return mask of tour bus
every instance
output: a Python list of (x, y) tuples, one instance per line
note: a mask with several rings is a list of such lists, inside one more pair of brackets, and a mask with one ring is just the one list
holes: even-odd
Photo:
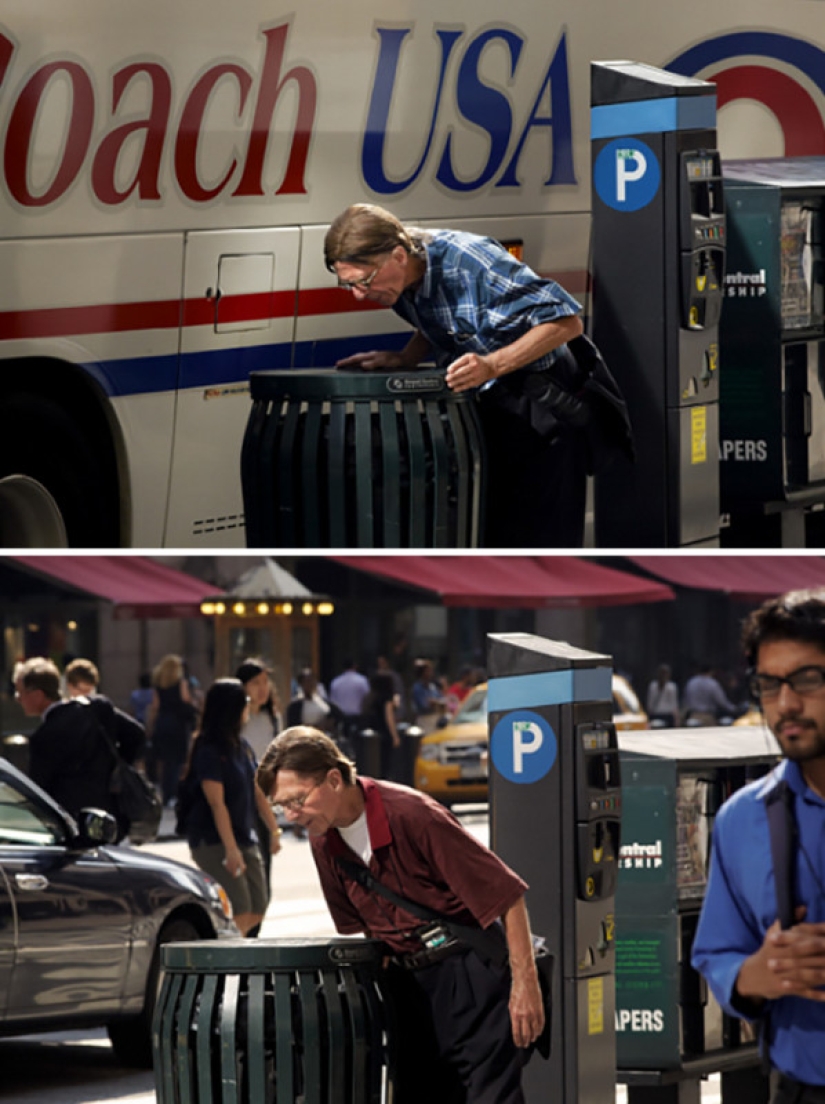
[(300, 4), (252, 0), (5, 0), (0, 19), (0, 547), (231, 547), (245, 544), (239, 453), (250, 406), (249, 372), (330, 366), (356, 349), (396, 346), (405, 339), (394, 313), (357, 303), (323, 267), (322, 242), (328, 222), (352, 201), (378, 202), (412, 224), (466, 229), (521, 243), (525, 262), (557, 280), (586, 305), (590, 191), (590, 61), (629, 59), (716, 82), (723, 157), (825, 154), (825, 1), (697, 0), (682, 6), (649, 0), (560, 2), (301, 0)]

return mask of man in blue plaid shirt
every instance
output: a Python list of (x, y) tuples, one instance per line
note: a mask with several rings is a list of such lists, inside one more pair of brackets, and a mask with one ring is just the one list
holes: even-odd
[(581, 334), (580, 306), (558, 283), (541, 278), (492, 239), (452, 230), (425, 231), (407, 227), (383, 208), (359, 203), (348, 208), (334, 221), (325, 239), (325, 264), (354, 296), (391, 308), (413, 327), (414, 333), (402, 351), (367, 351), (344, 359), (337, 366), (366, 369), (410, 370), (429, 358), (446, 371), (446, 383), (455, 392), (478, 389), (486, 443), (488, 491), (485, 545), (509, 547), (579, 547), (583, 544), (588, 441), (581, 429), (526, 400), (521, 387), (524, 377), (501, 382), (524, 368), (531, 374), (551, 371), (558, 358), (565, 355), (566, 343)]

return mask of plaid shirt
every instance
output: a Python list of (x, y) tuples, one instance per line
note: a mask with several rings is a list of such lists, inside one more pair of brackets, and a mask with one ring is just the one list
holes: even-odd
[[(444, 368), (465, 353), (489, 354), (512, 343), (536, 325), (579, 313), (582, 307), (556, 282), (542, 278), (516, 259), (494, 240), (465, 232), (438, 230), (429, 232), (425, 242), (427, 267), (422, 283), (402, 295), (392, 309), (430, 341), (437, 366)], [(528, 366), (534, 370), (548, 368), (555, 357), (555, 350)]]

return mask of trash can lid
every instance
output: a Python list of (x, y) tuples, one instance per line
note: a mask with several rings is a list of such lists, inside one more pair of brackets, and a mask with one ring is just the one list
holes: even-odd
[(410, 372), (362, 371), (344, 371), (333, 369), (291, 370), (271, 370), (250, 372), (250, 389), (253, 400), (345, 400), (372, 399), (376, 400), (413, 399), (419, 396), (432, 397), (466, 398), (466, 393), (454, 394), (447, 386), (444, 373), (434, 368)]
[(355, 937), (319, 938), (225, 939), (170, 943), (162, 947), (162, 963), (165, 970), (201, 973), (270, 972), (279, 970), (320, 969), (336, 966), (377, 965), (387, 952), (386, 946), (379, 941)]

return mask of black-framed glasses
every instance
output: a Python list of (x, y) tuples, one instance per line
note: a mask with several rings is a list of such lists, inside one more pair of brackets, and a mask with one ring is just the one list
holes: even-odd
[(352, 291), (357, 290), (367, 292), (369, 288), (380, 270), (386, 262), (386, 260), (377, 265), (368, 276), (361, 279), (352, 281), (338, 280), (338, 287), (344, 290)]
[(273, 811), (278, 815), (288, 813), (300, 813), (313, 792), (323, 784), (324, 778), (321, 781), (316, 783), (304, 794), (275, 803), (271, 803)]
[(783, 684), (787, 684), (795, 694), (802, 696), (813, 693), (825, 687), (825, 667), (814, 665), (808, 665), (797, 669), (784, 677), (756, 672), (752, 672), (749, 678), (749, 689), (754, 698), (759, 701), (769, 700), (778, 696)]

